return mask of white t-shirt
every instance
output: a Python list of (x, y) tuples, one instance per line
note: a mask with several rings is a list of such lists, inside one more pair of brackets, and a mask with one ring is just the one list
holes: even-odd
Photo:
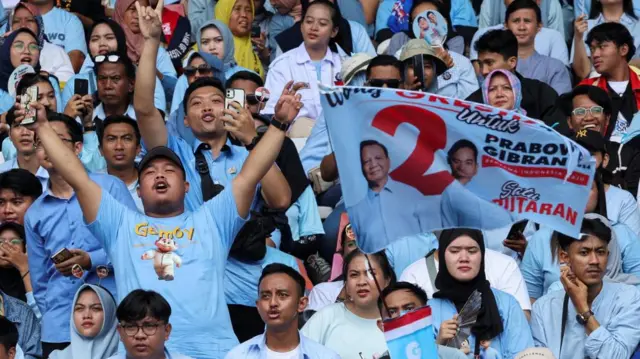
[[(616, 121), (614, 129), (611, 135), (611, 141), (620, 143), (622, 135), (626, 134), (628, 129), (629, 121), (623, 116), (622, 112), (619, 112)], [(619, 96), (623, 96), (624, 92), (625, 92), (629, 82), (628, 80), (626, 81), (609, 81), (608, 84)]]
[[(515, 260), (506, 255), (493, 250), (487, 249), (485, 253), (485, 274), (492, 287), (512, 295), (518, 302), (523, 310), (531, 310), (531, 304), (525, 282)], [(430, 299), (435, 291), (432, 285), (424, 257), (408, 266), (400, 277), (400, 281), (406, 281), (417, 285), (423, 289), (427, 294)], [(436, 261), (436, 271), (438, 266)]]
[(291, 351), (282, 353), (283, 352), (277, 352), (273, 351), (267, 347), (267, 353), (266, 358), (269, 359), (296, 359), (300, 358), (300, 346), (299, 344), (296, 348)]
[(40, 57), (40, 63), (42, 70), (47, 72), (56, 76), (60, 82), (66, 83), (75, 73), (69, 56), (62, 47), (53, 44), (45, 40)]
[(309, 295), (309, 304), (306, 310), (313, 310), (318, 311), (331, 304), (335, 303), (338, 297), (344, 286), (344, 281), (336, 281), (332, 282), (328, 282), (320, 283), (314, 286)]
[(388, 350), (383, 332), (377, 327), (377, 319), (367, 319), (357, 316), (348, 310), (343, 303), (335, 303), (324, 308), (313, 315), (301, 330), (302, 334), (308, 338), (338, 353), (342, 359), (359, 359), (364, 358), (368, 359), (381, 356), (384, 352)]

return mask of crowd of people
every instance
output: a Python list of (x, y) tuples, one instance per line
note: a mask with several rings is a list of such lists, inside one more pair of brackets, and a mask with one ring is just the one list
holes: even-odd
[[(385, 338), (385, 324), (429, 305), (433, 332), (425, 341), (435, 346), (438, 358), (494, 358), (621, 359), (640, 358), (640, 209), (637, 198), (640, 181), (640, 116), (640, 4), (632, 0), (175, 0), (1, 0), (0, 53), (0, 359), (182, 359), (291, 358), (398, 359)], [(422, 211), (422, 222), (461, 223), (426, 209), (392, 201), (394, 192), (417, 191), (390, 178), (390, 154), (385, 146), (373, 140), (360, 143), (362, 171), (369, 185), (366, 205), (386, 208), (349, 219), (343, 202), (338, 167), (322, 108), (320, 87), (357, 86), (426, 92), (514, 112), (547, 125), (587, 149), (596, 160), (596, 170), (577, 239), (531, 221), (496, 230), (449, 228), (430, 233), (406, 218), (411, 211)], [(452, 177), (465, 186), (481, 168), (478, 145), (461, 139), (446, 154)], [(464, 324), (458, 317), (481, 294), (476, 321)], [(494, 216), (479, 207), (468, 206), (468, 216)], [(365, 244), (382, 242), (383, 251), (367, 254)]]

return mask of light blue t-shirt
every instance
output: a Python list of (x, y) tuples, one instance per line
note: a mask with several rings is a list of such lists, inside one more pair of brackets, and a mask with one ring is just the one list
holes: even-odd
[(55, 7), (51, 10), (42, 16), (44, 24), (46, 35), (49, 41), (54, 44), (60, 46), (68, 53), (75, 50), (81, 51), (85, 56), (87, 53), (87, 48), (84, 29), (83, 25), (76, 15), (62, 9)]
[(152, 218), (119, 204), (107, 191), (102, 191), (100, 206), (96, 220), (87, 227), (101, 241), (114, 267), (119, 302), (132, 290), (142, 288), (160, 293), (170, 303), (172, 310), (171, 322), (173, 329), (167, 345), (168, 350), (201, 359), (220, 359), (238, 343), (232, 327), (224, 296), (224, 270), (233, 240), (246, 220), (239, 216), (231, 184), (217, 196), (192, 212), (187, 211), (177, 216), (169, 218)]

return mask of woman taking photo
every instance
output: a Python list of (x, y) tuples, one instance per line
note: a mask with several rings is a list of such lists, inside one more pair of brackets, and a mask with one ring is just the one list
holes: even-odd
[[(303, 82), (308, 84), (308, 88), (299, 91), (304, 105), (297, 116), (316, 120), (321, 116), (322, 109), (318, 87), (318, 81), (326, 86), (340, 85), (339, 75), (341, 70), (342, 60), (339, 54), (335, 39), (339, 34), (339, 14), (334, 4), (327, 0), (317, 0), (310, 4), (303, 16), (301, 29), (304, 41), (299, 46), (277, 58), (271, 65), (266, 81), (265, 87), (269, 89), (272, 94), (280, 94), (287, 81)], [(280, 96), (276, 95), (270, 97), (262, 114), (272, 114)]]
[(444, 345), (458, 334), (458, 315), (472, 294), (476, 291), (481, 294), (481, 306), (475, 323), (471, 329), (471, 335), (468, 339), (472, 354), (479, 355), (481, 344), (484, 352), (489, 347), (498, 352), (500, 358), (513, 358), (520, 352), (534, 345), (528, 322), (516, 299), (511, 295), (491, 287), (485, 276), (485, 249), (483, 235), (479, 230), (458, 228), (444, 230), (439, 237), (440, 260), (438, 264), (439, 268), (435, 283), (438, 290), (429, 302), (432, 309), (433, 327), (436, 328), (437, 344)]
[(346, 300), (342, 303), (335, 303), (325, 307), (313, 315), (302, 329), (302, 333), (307, 337), (338, 353), (342, 359), (356, 359), (378, 357), (387, 350), (383, 332), (377, 327), (377, 322), (380, 318), (378, 303), (380, 292), (395, 280), (395, 276), (384, 252), (366, 255), (359, 250), (355, 250), (346, 256), (344, 264), (345, 290)]

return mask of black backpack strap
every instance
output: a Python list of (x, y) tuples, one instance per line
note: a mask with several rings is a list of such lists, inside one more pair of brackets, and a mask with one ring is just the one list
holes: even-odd
[(218, 195), (224, 188), (221, 184), (214, 184), (214, 183), (210, 175), (209, 167), (203, 152), (207, 148), (202, 148), (207, 144), (201, 144), (195, 152), (194, 154), (196, 159), (195, 163), (196, 169), (201, 179), (201, 187), (203, 199), (205, 202)]
[(565, 294), (563, 302), (562, 316), (561, 335), (561, 339), (559, 352), (559, 356), (561, 356), (561, 353), (564, 336), (566, 328), (568, 313), (568, 306), (569, 298), (568, 294)]
[(433, 249), (425, 256), (425, 260), (429, 277), (430, 281), (431, 284), (434, 291), (436, 290), (435, 283), (436, 278), (437, 274), (437, 270), (435, 264), (434, 252), (437, 250)]

